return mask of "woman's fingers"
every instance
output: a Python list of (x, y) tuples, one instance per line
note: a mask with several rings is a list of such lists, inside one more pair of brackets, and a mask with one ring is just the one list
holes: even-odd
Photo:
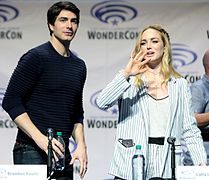
[(135, 60), (142, 61), (144, 60), (144, 56), (146, 55), (146, 52), (139, 51), (134, 58)]

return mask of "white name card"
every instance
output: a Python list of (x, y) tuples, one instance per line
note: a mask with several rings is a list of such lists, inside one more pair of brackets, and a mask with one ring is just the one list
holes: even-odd
[(46, 180), (47, 178), (47, 166), (45, 165), (0, 165), (0, 180)]
[(177, 166), (176, 171), (176, 176), (177, 180), (209, 180), (209, 166)]

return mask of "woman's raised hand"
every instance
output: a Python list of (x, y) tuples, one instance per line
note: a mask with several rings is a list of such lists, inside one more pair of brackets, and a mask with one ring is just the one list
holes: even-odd
[(147, 66), (145, 65), (151, 60), (149, 59), (145, 59), (144, 57), (146, 54), (146, 52), (142, 53), (144, 52), (141, 51), (135, 55), (133, 50), (131, 53), (131, 56), (128, 63), (123, 71), (124, 76), (127, 78), (130, 76), (134, 76), (142, 73), (146, 71), (147, 70)]

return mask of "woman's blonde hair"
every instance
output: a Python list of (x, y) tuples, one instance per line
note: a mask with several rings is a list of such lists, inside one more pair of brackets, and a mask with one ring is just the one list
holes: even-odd
[[(140, 33), (137, 40), (134, 51), (134, 54), (136, 54), (140, 51), (141, 47), (142, 34), (148, 29), (153, 29), (159, 32), (159, 33), (164, 45), (164, 53), (162, 59), (162, 65), (161, 72), (164, 78), (164, 82), (167, 84), (171, 76), (177, 77), (177, 78), (182, 76), (173, 68), (172, 61), (172, 56), (170, 39), (169, 35), (161, 26), (157, 25), (150, 25), (146, 27), (145, 27)], [(141, 75), (137, 75), (135, 78), (135, 85), (138, 86), (142, 85), (143, 83), (142, 78), (141, 80)]]

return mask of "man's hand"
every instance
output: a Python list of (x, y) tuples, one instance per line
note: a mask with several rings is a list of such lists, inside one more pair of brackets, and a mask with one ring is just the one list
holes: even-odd
[[(63, 156), (64, 151), (64, 147), (63, 146), (57, 139), (53, 138), (51, 142), (52, 144), (53, 154), (56, 162), (57, 160), (58, 162), (58, 157), (56, 156)], [(36, 144), (48, 155), (48, 141), (49, 143), (48, 137), (42, 134), (41, 133), (39, 137), (34, 139)]]
[(73, 164), (75, 160), (79, 160), (80, 164), (80, 178), (81, 176), (82, 180), (87, 170), (88, 159), (87, 158), (87, 153), (86, 146), (82, 145), (84, 146), (77, 146), (77, 147), (73, 155), (72, 154), (72, 158), (70, 164)]

